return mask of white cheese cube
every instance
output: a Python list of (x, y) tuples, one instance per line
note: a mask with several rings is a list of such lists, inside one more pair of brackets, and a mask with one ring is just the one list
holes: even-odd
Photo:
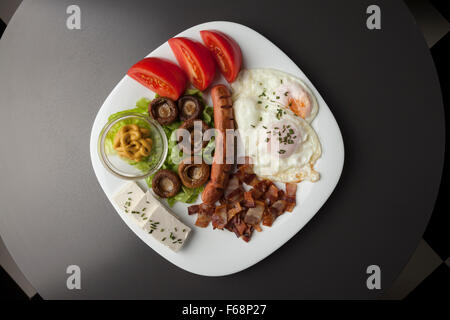
[(113, 202), (122, 210), (126, 213), (130, 214), (133, 209), (139, 202), (143, 198), (145, 198), (145, 195), (141, 188), (134, 182), (129, 182), (124, 185), (113, 197)]
[(150, 191), (147, 191), (147, 192), (136, 205), (132, 208), (130, 212), (133, 217), (141, 228), (145, 225), (153, 211), (159, 207), (159, 202), (155, 199), (149, 199), (149, 197)]
[[(179, 250), (183, 245), (189, 234), (191, 229), (180, 221), (162, 205), (160, 203), (157, 208), (154, 208), (148, 220), (143, 228), (146, 231), (161, 243), (167, 246), (175, 252)], [(158, 201), (155, 198), (154, 201)]]

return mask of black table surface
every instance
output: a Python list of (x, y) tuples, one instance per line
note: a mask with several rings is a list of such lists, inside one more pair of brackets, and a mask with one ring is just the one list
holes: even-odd
[[(1, 125), (0, 234), (21, 270), (44, 298), (192, 298), (233, 299), (354, 298), (376, 298), (389, 287), (407, 262), (423, 233), (435, 202), (442, 170), (444, 149), (444, 113), (438, 80), (429, 51), (406, 6), (400, 1), (376, 1), (381, 9), (382, 30), (367, 30), (366, 25), (366, 9), (373, 1), (279, 1), (103, 1), (77, 0), (81, 10), (81, 30), (67, 30), (66, 25), (66, 9), (73, 1), (39, 1), (25, 1), (14, 16), (0, 42), (0, 87)], [(272, 41), (296, 62), (314, 84), (330, 107), (342, 131), (346, 153), (344, 170), (336, 190), (312, 220), (295, 236), (277, 251), (253, 267), (233, 275), (221, 277), (203, 277), (186, 272), (165, 260), (134, 235), (117, 214), (99, 186), (90, 163), (89, 138), (94, 117), (106, 97), (130, 66), (172, 36), (193, 25), (214, 20), (234, 21), (251, 27)], [(382, 290), (368, 290), (366, 268), (373, 263), (381, 267)], [(66, 268), (73, 264), (81, 267), (81, 290), (68, 290)]]

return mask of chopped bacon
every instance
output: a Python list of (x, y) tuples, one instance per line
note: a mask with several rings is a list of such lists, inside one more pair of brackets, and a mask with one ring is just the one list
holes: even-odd
[(254, 187), (250, 191), (252, 195), (253, 199), (255, 199), (256, 200), (261, 198), (264, 193), (265, 192), (263, 192), (259, 190)]
[[(198, 213), (197, 219), (195, 224), (200, 227), (207, 227), (211, 221), (214, 229), (225, 229), (235, 233), (237, 237), (247, 242), (250, 240), (254, 230), (262, 232), (261, 221), (263, 226), (271, 226), (277, 217), (281, 215), (286, 211), (292, 212), (296, 204), (297, 183), (286, 183), (286, 191), (281, 190), (271, 181), (266, 179), (260, 180), (253, 171), (253, 166), (247, 158), (244, 164), (238, 165), (238, 170), (231, 176), (223, 197), (219, 201), (221, 205), (204, 204), (188, 206), (188, 215)], [(245, 191), (243, 183), (252, 187), (249, 191)]]
[(237, 189), (241, 188), (241, 182), (238, 177), (239, 176), (233, 175), (230, 179), (228, 183), (227, 187), (224, 192), (225, 199), (226, 197), (227, 199), (229, 195)]
[(296, 203), (294, 202), (292, 203), (288, 202), (286, 207), (285, 210), (285, 211), (292, 212), (294, 208), (296, 205)]
[[(243, 220), (241, 219), (240, 215), (235, 215), (230, 221), (229, 223), (231, 230), (235, 233), (237, 237), (241, 237), (247, 228), (247, 226)], [(227, 228), (228, 230), (228, 225)]]
[(285, 196), (287, 204), (286, 211), (291, 212), (292, 212), (296, 204), (296, 200), (297, 184), (293, 183), (286, 183), (286, 196)]
[(204, 203), (203, 203), (199, 205), (199, 214), (203, 214), (211, 216), (214, 212), (215, 210), (215, 206), (210, 204)]
[(243, 182), (248, 185), (253, 185), (251, 186), (255, 185), (254, 181), (257, 180), (256, 174), (252, 173), (250, 174), (244, 174)]
[(249, 164), (242, 164), (244, 165), (240, 165), (237, 172), (236, 171), (236, 175), (240, 181), (245, 183), (247, 184), (251, 183), (254, 179), (257, 179), (256, 176), (253, 171), (253, 166)]
[(242, 200), (243, 198), (244, 190), (242, 187), (238, 187), (238, 188), (228, 194), (227, 200), (231, 202), (237, 202)]
[(248, 174), (250, 174), (254, 173), (253, 170), (253, 165), (251, 164), (246, 163), (238, 166), (238, 171)]
[(234, 231), (233, 229), (234, 225), (230, 220), (226, 226), (225, 225), (225, 229), (226, 229), (231, 232), (235, 232)]
[(265, 193), (266, 203), (269, 206), (278, 199), (279, 191), (279, 189), (273, 184), (271, 184), (267, 192)]
[(235, 227), (237, 231), (237, 235), (239, 235), (238, 237), (242, 236), (245, 231), (247, 228), (247, 226), (244, 221), (243, 222), (242, 220), (237, 223), (235, 223)]
[(244, 210), (240, 204), (239, 202), (235, 202), (234, 204), (233, 202), (233, 207), (229, 210), (228, 211), (228, 221), (232, 219), (236, 214)]
[(286, 206), (286, 201), (284, 200), (277, 200), (269, 207), (269, 211), (277, 217), (278, 216), (284, 213)]
[(193, 206), (189, 206), (188, 209), (188, 214), (191, 215), (199, 212), (200, 208), (200, 206), (198, 205), (191, 205)]
[(268, 189), (268, 188), (272, 183), (268, 180), (262, 180), (257, 183), (257, 184), (253, 186), (253, 188), (263, 193), (265, 193)]
[(257, 178), (256, 174), (253, 179), (248, 183), (247, 184), (253, 187), (259, 183), (261, 181)]
[(228, 222), (227, 209), (227, 205), (222, 205), (217, 207), (216, 208), (214, 213), (212, 216), (212, 224), (213, 228), (223, 229), (227, 223)]
[(297, 184), (295, 183), (286, 183), (286, 192), (287, 196), (295, 196), (297, 191)]
[(273, 223), (277, 216), (268, 210), (265, 210), (264, 214), (263, 215), (262, 224), (266, 226), (272, 226)]
[(215, 207), (212, 205), (203, 203), (199, 205), (199, 210), (197, 218), (195, 225), (196, 225), (203, 228), (208, 226), (210, 221), (215, 210)]
[(254, 208), (250, 208), (247, 212), (244, 219), (244, 222), (250, 225), (255, 225), (260, 223), (265, 209), (265, 205), (264, 202), (260, 201), (255, 201), (255, 206)]
[(246, 191), (248, 192), (244, 192), (244, 196), (243, 205), (248, 208), (252, 208), (255, 207), (255, 200), (253, 199), (251, 191)]
[(197, 219), (195, 223), (196, 226), (204, 228), (208, 226), (211, 220), (211, 215), (199, 213), (197, 217)]
[(253, 226), (247, 226), (247, 227), (243, 233), (241, 238), (245, 241), (248, 242), (250, 239), (254, 229)]

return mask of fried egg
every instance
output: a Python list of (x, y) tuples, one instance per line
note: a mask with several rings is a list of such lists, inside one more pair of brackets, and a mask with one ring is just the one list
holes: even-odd
[(311, 123), (318, 113), (318, 103), (316, 98), (312, 92), (303, 81), (286, 73), (277, 70), (269, 69), (248, 69), (240, 72), (239, 76), (232, 85), (233, 93), (235, 98), (239, 95), (257, 97), (261, 104), (266, 105), (282, 106), (291, 110), (300, 117)]
[[(321, 155), (321, 146), (317, 134), (308, 122), (312, 121), (317, 113), (318, 108), (317, 103), (311, 92), (300, 80), (280, 71), (268, 69), (251, 69), (242, 71), (236, 81), (232, 84), (234, 117), (237, 125), (241, 146), (247, 156), (252, 158), (254, 171), (259, 177), (280, 182), (299, 182), (304, 180), (317, 181), (321, 175), (314, 169), (314, 165)], [(291, 100), (297, 100), (295, 109), (288, 105)]]

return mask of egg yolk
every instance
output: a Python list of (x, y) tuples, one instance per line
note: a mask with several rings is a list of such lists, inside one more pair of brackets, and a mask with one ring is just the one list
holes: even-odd
[(311, 100), (308, 93), (302, 88), (298, 85), (288, 84), (290, 85), (282, 85), (276, 89), (276, 93), (279, 98), (280, 96), (279, 102), (285, 106), (289, 108), (297, 115), (304, 119), (310, 115), (311, 111)]
[(298, 144), (301, 140), (301, 135), (299, 129), (291, 123), (287, 121), (282, 121), (274, 123), (270, 126), (266, 132), (265, 141), (267, 145), (267, 151), (274, 155), (282, 158), (286, 158), (293, 154), (296, 149)]

